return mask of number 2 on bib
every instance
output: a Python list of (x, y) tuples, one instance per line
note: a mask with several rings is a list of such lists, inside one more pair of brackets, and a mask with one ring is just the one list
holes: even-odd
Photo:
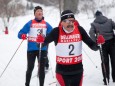
[(69, 48), (70, 52), (69, 50), (69, 55), (76, 55), (73, 53), (74, 47), (73, 43), (72, 45), (71, 43), (68, 48)]

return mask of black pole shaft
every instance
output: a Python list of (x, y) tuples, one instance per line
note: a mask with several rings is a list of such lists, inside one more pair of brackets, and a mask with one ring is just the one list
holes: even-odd
[(108, 82), (109, 83), (107, 79), (107, 75), (105, 63), (103, 54), (102, 49), (102, 45), (99, 45), (100, 48), (99, 49), (101, 57), (103, 69), (102, 69), (104, 73), (104, 76), (107, 84), (108, 86)]
[(84, 52), (92, 63), (97, 69), (97, 66), (90, 57), (83, 48), (82, 48)]
[(41, 53), (42, 43), (40, 43), (39, 46), (39, 60), (38, 65), (38, 69), (37, 78), (39, 76), (40, 64), (41, 57)]

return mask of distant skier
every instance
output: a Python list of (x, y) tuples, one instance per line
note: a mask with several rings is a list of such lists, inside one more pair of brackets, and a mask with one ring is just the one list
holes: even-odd
[[(91, 39), (83, 28), (84, 27), (81, 27), (75, 19), (73, 12), (70, 10), (66, 10), (62, 12), (61, 17), (61, 21), (58, 27), (54, 28), (51, 32), (45, 39), (43, 46), (48, 44), (49, 43), (53, 41), (55, 42), (56, 50), (56, 78), (58, 82), (59, 86), (82, 86), (83, 71), (82, 58), (82, 41), (88, 45), (92, 50), (98, 50), (98, 47), (96, 43), (91, 40)], [(45, 38), (39, 35), (38, 35), (37, 39), (42, 40)], [(102, 39), (98, 38), (98, 43), (103, 43)]]
[(38, 65), (40, 69), (39, 70), (39, 76), (40, 86), (44, 86), (45, 73), (44, 69), (45, 65), (45, 63), (47, 68), (45, 69), (48, 69), (49, 65), (50, 64), (46, 63), (46, 58), (48, 63), (47, 52), (47, 46), (44, 46), (41, 50), (41, 57), (39, 61), (39, 49), (41, 48), (38, 48), (36, 38), (38, 34), (42, 32), (43, 35), (45, 36), (49, 34), (52, 29), (51, 25), (45, 21), (43, 15), (43, 11), (42, 7), (38, 6), (36, 6), (34, 10), (34, 13), (35, 19), (31, 20), (25, 24), (23, 28), (19, 31), (18, 36), (21, 39), (25, 40), (27, 37), (26, 33), (27, 35), (28, 33), (28, 42), (27, 57), (27, 68), (26, 77), (26, 81), (25, 86), (29, 86), (32, 73), (33, 70), (36, 57), (37, 57), (38, 61), (41, 64), (39, 65)]
[[(115, 47), (114, 34), (113, 30), (115, 30), (115, 22), (112, 21), (112, 19), (108, 19), (107, 17), (103, 16), (102, 12), (98, 11), (95, 13), (95, 19), (93, 23), (91, 23), (91, 27), (89, 32), (90, 36), (92, 39), (92, 40), (96, 42), (96, 35), (97, 33), (103, 36), (105, 40), (105, 42), (102, 46), (103, 55), (106, 69), (108, 82), (109, 82), (110, 76), (108, 75), (110, 75), (109, 60), (109, 58), (111, 62), (112, 76), (113, 82), (115, 82)], [(103, 78), (103, 80), (105, 85), (107, 84), (106, 81), (104, 74), (104, 69), (102, 65), (102, 71), (104, 80)]]

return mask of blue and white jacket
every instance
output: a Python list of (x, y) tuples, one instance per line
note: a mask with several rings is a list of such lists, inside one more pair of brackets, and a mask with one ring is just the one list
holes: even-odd
[[(21, 35), (23, 34), (27, 34), (28, 36), (28, 47), (27, 51), (30, 51), (39, 50), (39, 48), (37, 46), (36, 38), (39, 33), (39, 32), (41, 29), (44, 36), (48, 35), (51, 31), (52, 30), (52, 26), (47, 22), (43, 20), (37, 20), (36, 18), (32, 20), (31, 20), (25, 24), (23, 28), (19, 31), (18, 36), (19, 39), (21, 39)], [(47, 46), (45, 46), (40, 50), (47, 50)]]

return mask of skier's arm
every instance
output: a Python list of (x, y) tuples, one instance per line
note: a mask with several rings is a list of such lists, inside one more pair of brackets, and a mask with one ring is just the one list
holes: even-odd
[(22, 39), (21, 38), (22, 33), (23, 34), (27, 34), (28, 33), (30, 29), (31, 21), (29, 21), (29, 22), (25, 24), (21, 30), (20, 30), (18, 34), (18, 38)]
[[(47, 29), (46, 36), (51, 32), (53, 28), (52, 27), (47, 21), (46, 23)], [(47, 48), (48, 50), (48, 46), (47, 44)]]
[(51, 32), (53, 28), (52, 27), (47, 21), (46, 23), (47, 29), (46, 36)]
[(83, 28), (84, 27), (78, 26), (79, 29), (82, 36), (83, 42), (87, 44), (91, 49), (96, 51), (97, 49), (98, 51), (98, 47), (96, 43), (91, 39)]
[(59, 34), (59, 29), (58, 28), (54, 28), (45, 38), (43, 46), (45, 46), (49, 44), (50, 42), (54, 41), (56, 46), (57, 43)]
[(95, 31), (95, 27), (92, 23), (91, 26), (89, 33), (90, 36), (93, 41), (96, 42), (96, 36)]
[(115, 23), (114, 20), (113, 22), (111, 18), (112, 27), (114, 31), (115, 29)]

